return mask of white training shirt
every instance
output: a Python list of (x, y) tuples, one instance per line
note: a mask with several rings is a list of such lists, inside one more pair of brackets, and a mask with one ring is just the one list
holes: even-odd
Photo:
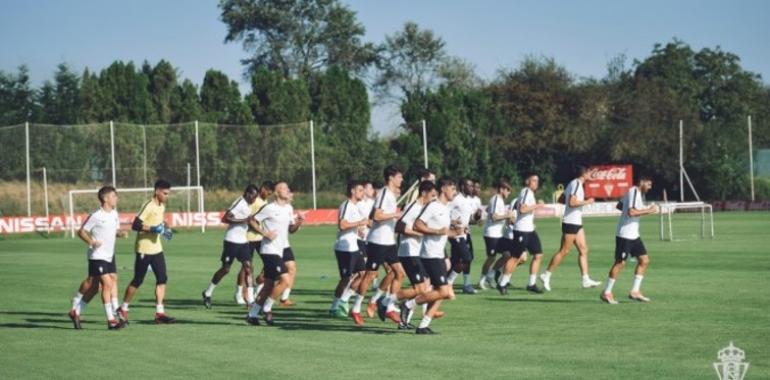
[[(401, 234), (399, 239), (398, 256), (401, 257), (415, 257), (420, 256), (420, 254), (422, 243), (422, 237), (412, 236), (404, 234)], [(400, 220), (405, 224), (407, 228), (413, 228), (414, 223), (422, 211), (424, 207), (419, 198), (407, 206)]]
[[(337, 239), (335, 245), (335, 251), (348, 252), (357, 252), (359, 248), (357, 243), (358, 237), (357, 228), (351, 228), (346, 230), (338, 230)], [(339, 221), (345, 220), (350, 223), (356, 223), (367, 218), (367, 216), (362, 216), (357, 205), (360, 201), (355, 203), (349, 200), (345, 200), (340, 206), (339, 211)]]
[(513, 230), (521, 232), (531, 232), (535, 230), (534, 219), (534, 209), (528, 213), (524, 213), (520, 212), (521, 205), (532, 206), (536, 205), (536, 200), (533, 191), (527, 187), (524, 187), (521, 191), (518, 200), (516, 209), (518, 213), (516, 221)]
[(582, 225), (582, 206), (576, 207), (570, 207), (570, 197), (575, 196), (579, 202), (585, 200), (583, 184), (577, 179), (573, 179), (568, 185), (564, 191), (565, 209), (562, 221), (564, 223), (576, 225)]
[(273, 231), (277, 233), (275, 240), (271, 240), (264, 236), (261, 244), (260, 253), (282, 256), (284, 249), (289, 247), (289, 226), (295, 222), (293, 207), (289, 204), (280, 205), (277, 203), (273, 202), (264, 206), (254, 217), (257, 221), (261, 223), (261, 227), (266, 231)]
[[(367, 242), (385, 246), (395, 245), (396, 244), (394, 232), (396, 220), (392, 218), (381, 222), (374, 221), (368, 236)], [(379, 191), (375, 199), (374, 209), (380, 209), (385, 213), (391, 214), (397, 212), (397, 200), (395, 194), (386, 186)]]
[(636, 186), (632, 186), (624, 195), (621, 200), (623, 207), (621, 216), (617, 227), (616, 236), (626, 239), (633, 240), (640, 238), (639, 227), (639, 217), (631, 217), (628, 212), (633, 208), (639, 210), (641, 210), (645, 208), (641, 191)]
[[(471, 198), (466, 196), (459, 192), (449, 204), (451, 221), (455, 222), (459, 220), (459, 226), (465, 228), (469, 227), (471, 219), (476, 209)], [(467, 238), (467, 234), (457, 235), (457, 238)]]
[[(359, 211), (359, 214), (368, 219), (374, 204), (374, 199), (366, 198), (355, 204)], [(368, 226), (362, 227), (363, 233), (363, 238), (359, 237), (360, 240), (367, 240), (370, 229)]]
[(484, 228), (484, 237), (499, 238), (503, 237), (503, 229), (506, 222), (504, 220), (493, 221), (493, 214), (504, 214), (506, 209), (505, 202), (502, 196), (498, 194), (494, 194), (490, 199), (487, 209), (487, 216)]
[(96, 248), (89, 247), (87, 254), (89, 260), (101, 260), (111, 262), (114, 256), (114, 251), (116, 236), (119, 226), (119, 219), (118, 212), (114, 209), (108, 212), (101, 208), (90, 214), (82, 228), (91, 235), (93, 240), (99, 241), (102, 244)]
[[(246, 236), (248, 229), (248, 224), (245, 220), (244, 222), (234, 223), (230, 223), (225, 231), (224, 240), (231, 243), (240, 244), (244, 244), (248, 243), (247, 236)], [(245, 219), (249, 218), (251, 211), (250, 206), (242, 196), (234, 202), (226, 212), (232, 213), (234, 219)]]
[[(439, 201), (432, 201), (426, 205), (418, 219), (423, 221), (430, 229), (441, 229), (446, 227), (450, 227), (451, 222), (450, 215), (450, 209), (444, 204)], [(445, 258), (444, 249), (448, 238), (447, 235), (424, 235), (422, 243), (421, 258), (432, 259), (441, 259)]]

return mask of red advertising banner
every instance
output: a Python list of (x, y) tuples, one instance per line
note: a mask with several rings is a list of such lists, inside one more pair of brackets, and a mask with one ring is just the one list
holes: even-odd
[(633, 186), (633, 169), (632, 165), (596, 165), (589, 168), (590, 178), (585, 182), (584, 189), (586, 198), (598, 198), (603, 199), (618, 198), (622, 197), (629, 188)]

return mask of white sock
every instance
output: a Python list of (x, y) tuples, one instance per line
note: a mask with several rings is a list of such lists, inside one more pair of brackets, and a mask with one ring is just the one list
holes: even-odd
[(494, 281), (495, 270), (491, 270), (487, 272), (485, 276), (486, 276), (487, 281), (491, 283)]
[(499, 286), (504, 287), (509, 284), (512, 276), (512, 274), (503, 274), (500, 281)]
[(405, 303), (405, 306), (409, 309), (414, 309), (416, 305), (416, 302), (414, 298), (409, 300), (408, 299)]
[(612, 289), (615, 283), (615, 279), (611, 278), (608, 278), (605, 288), (604, 293), (612, 293)]
[(104, 308), (106, 316), (108, 321), (111, 321), (115, 319), (114, 317), (112, 305), (111, 303), (106, 303), (108, 304), (104, 304)]
[(256, 287), (255, 294), (258, 295), (260, 293), (264, 286), (264, 283), (260, 284), (258, 284), (257, 289)]
[(247, 303), (250, 304), (254, 302), (255, 300), (254, 288), (252, 287), (247, 287)]
[(79, 292), (78, 291), (74, 297), (73, 296), (72, 303), (72, 309), (76, 310), (77, 313), (77, 310), (83, 297), (83, 294)]
[(423, 315), (427, 314), (428, 306), (428, 304), (426, 303), (424, 304), (422, 304), (422, 315)]
[(164, 314), (165, 312), (164, 305), (160, 304), (157, 304), (156, 307), (156, 313), (159, 314)]
[(355, 293), (353, 290), (348, 287), (343, 292), (340, 298), (341, 301), (345, 303), (349, 302), (349, 300)]
[(129, 303), (127, 302), (123, 302), (122, 306), (121, 304), (121, 309), (126, 312), (129, 311)]
[(364, 296), (360, 295), (356, 295), (353, 310), (356, 313), (360, 313), (362, 302), (363, 304)]
[(639, 292), (643, 278), (643, 276), (639, 275), (635, 275), (633, 282), (632, 292)]
[(120, 305), (118, 299), (119, 298), (114, 297), (112, 298), (111, 299), (111, 303), (113, 310), (113, 312), (117, 312), (117, 308), (118, 309)]
[(390, 294), (387, 296), (387, 300), (385, 303), (387, 307), (387, 311), (395, 311), (396, 309), (396, 305), (398, 301), (397, 295), (395, 294)]
[(206, 290), (205, 289), (204, 293), (206, 296), (207, 297), (211, 297), (213, 293), (213, 292), (217, 285), (213, 283), (210, 283)]
[(76, 309), (76, 313), (77, 315), (81, 315), (82, 311), (83, 313), (88, 303), (82, 300), (81, 300), (78, 305)]
[(263, 306), (262, 310), (267, 313), (272, 311), (272, 307), (274, 303), (274, 301), (271, 297), (267, 297)]
[(590, 280), (590, 276), (586, 273), (582, 275), (582, 279), (585, 283), (585, 281), (589, 281)]
[(292, 289), (287, 287), (283, 292), (281, 296), (281, 301), (285, 301), (288, 300)]
[(530, 274), (529, 279), (528, 286), (534, 286), (536, 283), (536, 277), (538, 277), (534, 274)]
[(257, 303), (252, 303), (248, 313), (248, 315), (250, 318), (254, 318), (258, 317), (259, 312), (262, 308), (262, 305), (256, 304)]
[(339, 306), (340, 302), (340, 298), (335, 297), (333, 300), (332, 305), (330, 309), (331, 310), (337, 310)]
[(447, 280), (450, 285), (454, 283), (456, 279), (459, 275), (459, 273), (452, 270), (449, 274), (447, 278)]
[(242, 299), (243, 298), (242, 293), (243, 295), (243, 286), (239, 286), (241, 285), (237, 286), (236, 294), (235, 295), (238, 299)]
[(470, 286), (470, 278), (469, 274), (463, 273), (463, 280), (464, 286)]
[(375, 295), (370, 298), (369, 303), (373, 304), (375, 303), (383, 296), (384, 292), (378, 288), (376, 291)]
[(423, 316), (422, 320), (420, 321), (419, 328), (428, 328), (432, 320), (432, 318), (428, 316)]
[(546, 279), (550, 279), (550, 278), (552, 274), (553, 273), (547, 270), (543, 273), (543, 275)]

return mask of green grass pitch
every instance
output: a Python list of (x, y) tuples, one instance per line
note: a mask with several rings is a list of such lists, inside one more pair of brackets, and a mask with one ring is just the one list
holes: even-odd
[[(658, 241), (656, 218), (644, 218), (641, 232), (651, 256), (651, 265), (642, 289), (654, 301), (648, 304), (633, 303), (624, 297), (631, 284), (633, 266), (627, 266), (616, 285), (615, 294), (622, 304), (614, 306), (599, 303), (599, 289), (580, 290), (574, 250), (553, 277), (553, 292), (533, 296), (521, 290), (527, 275), (523, 266), (513, 275), (514, 290), (504, 298), (491, 289), (472, 296), (462, 295), (442, 306), (448, 316), (431, 324), (440, 336), (421, 336), (396, 330), (393, 324), (367, 319), (365, 327), (355, 327), (351, 321), (326, 316), (337, 276), (332, 247), (336, 231), (331, 227), (305, 227), (291, 238), (300, 271), (292, 297), (298, 306), (291, 309), (275, 308), (276, 327), (250, 327), (244, 321), (245, 309), (233, 304), (234, 275), (227, 276), (214, 295), (214, 309), (204, 310), (199, 296), (219, 264), (222, 230), (180, 233), (165, 246), (169, 273), (167, 312), (180, 320), (176, 326), (157, 326), (151, 323), (154, 310), (152, 273), (148, 277), (131, 309), (132, 323), (123, 331), (107, 331), (100, 302), (92, 302), (84, 313), (84, 331), (74, 331), (66, 315), (75, 289), (86, 273), (84, 246), (80, 241), (62, 238), (8, 237), (0, 241), (0, 379), (32, 378), (189, 379), (209, 378), (312, 379), (412, 378), (467, 379), (498, 378), (564, 379), (717, 379), (713, 366), (718, 351), (732, 341), (746, 352), (746, 361), (751, 363), (746, 379), (770, 379), (770, 213), (716, 213), (716, 240)], [(615, 218), (585, 218), (592, 277), (604, 282), (613, 257)], [(557, 247), (560, 232), (557, 219), (539, 219), (538, 228), (548, 261)], [(132, 275), (132, 238), (118, 240), (118, 258), (121, 293)], [(477, 229), (473, 278), (476, 283), (483, 254), (481, 234)]]

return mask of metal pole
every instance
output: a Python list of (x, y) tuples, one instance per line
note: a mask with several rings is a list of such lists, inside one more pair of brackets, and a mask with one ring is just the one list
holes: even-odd
[(748, 134), (749, 156), (749, 165), (751, 200), (753, 203), (755, 200), (754, 176), (753, 161), (753, 157), (752, 134), (752, 124), (751, 117), (749, 114), (748, 119)]
[(114, 126), (113, 121), (110, 121), (110, 127), (111, 149), (111, 155), (112, 177), (112, 183), (113, 187), (117, 187), (116, 184), (115, 160), (115, 155), (114, 132)]
[(679, 122), (679, 158), (680, 168), (679, 172), (680, 192), (680, 202), (684, 202), (684, 176), (683, 169), (684, 171), (683, 160), (683, 122), (681, 119)]
[(421, 122), (422, 126), (423, 140), (424, 159), (424, 163), (426, 170), (428, 167), (428, 157), (427, 142), (427, 138), (426, 121), (423, 119)]
[[(144, 125), (142, 125), (143, 141), (143, 167), (144, 181), (144, 185), (145, 189), (148, 185), (147, 184), (147, 146), (146, 133), (146, 129)], [(189, 187), (189, 182), (188, 185)]]
[(72, 191), (69, 191), (68, 196), (69, 205), (70, 221), (69, 219), (71, 236), (73, 239), (75, 236), (75, 227), (74, 212), (73, 199), (73, 195)]
[(28, 216), (31, 216), (31, 185), (30, 162), (30, 150), (29, 127), (29, 123), (25, 121), (25, 139), (26, 161), (26, 175), (27, 199), (27, 212)]
[(50, 234), (50, 229), (49, 210), (48, 197), (47, 178), (47, 174), (46, 167), (43, 167), (42, 170), (43, 175), (44, 197), (45, 214), (46, 220), (46, 230), (47, 234)]
[(188, 161), (187, 166), (187, 188), (188, 186), (187, 195), (187, 212), (190, 213), (191, 211), (191, 195), (189, 187), (191, 186), (191, 165)]
[(201, 186), (200, 177), (200, 166), (199, 143), (199, 125), (197, 120), (196, 119), (194, 126), (195, 124), (195, 141), (196, 163), (197, 186)]
[(312, 180), (313, 210), (317, 209), (316, 186), (316, 173), (315, 162), (314, 139), (314, 123), (312, 119), (310, 122), (310, 128), (311, 150), (311, 168)]

